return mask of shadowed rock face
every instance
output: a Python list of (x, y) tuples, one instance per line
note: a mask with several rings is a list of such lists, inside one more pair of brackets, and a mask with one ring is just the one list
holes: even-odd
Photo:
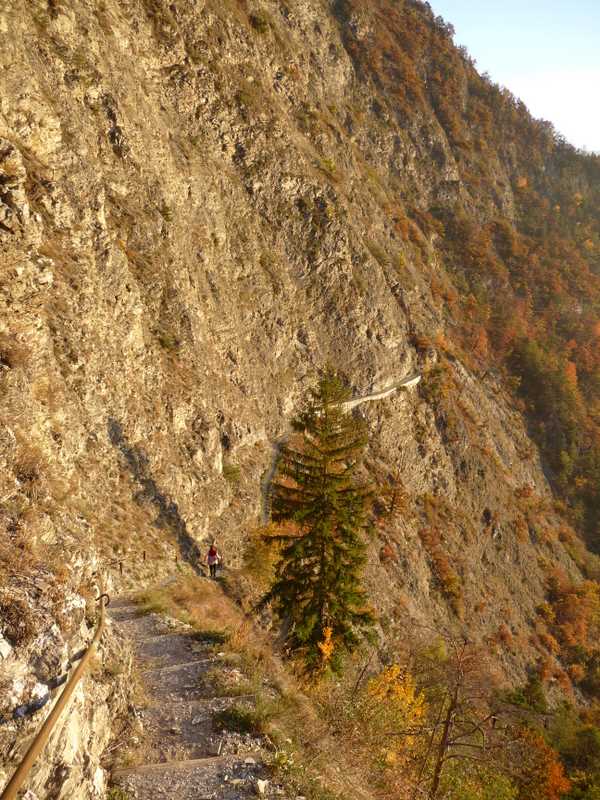
[(202, 555), (197, 543), (189, 534), (185, 520), (181, 516), (176, 502), (164, 495), (148, 472), (148, 459), (140, 447), (131, 447), (124, 436), (121, 425), (111, 417), (108, 422), (108, 435), (111, 442), (120, 451), (127, 466), (136, 482), (140, 485), (141, 489), (135, 496), (136, 501), (142, 503), (149, 501), (158, 509), (158, 515), (154, 524), (158, 529), (168, 529), (175, 537), (182, 556), (198, 574), (204, 574), (201, 564)]
[[(249, 531), (259, 524), (262, 480), (272, 464), (273, 450), (318, 368), (332, 362), (348, 376), (355, 396), (370, 395), (417, 370), (425, 377), (419, 387), (363, 405), (372, 433), (366, 466), (379, 483), (398, 473), (408, 497), (407, 511), (394, 520), (377, 519), (366, 578), (382, 621), (382, 639), (392, 650), (401, 609), (430, 624), (468, 627), (472, 639), (494, 641), (500, 625), (509, 622), (515, 646), (497, 648), (500, 671), (516, 681), (538, 654), (529, 639), (549, 566), (560, 563), (574, 578), (580, 573), (558, 540), (537, 535), (559, 525), (536, 450), (499, 377), (475, 374), (449, 346), (454, 325), (447, 304), (433, 288), (447, 278), (434, 235), (402, 233), (400, 205), (447, 204), (470, 190), (474, 214), (486, 215), (500, 200), (460, 184), (452, 146), (431, 107), (404, 118), (389, 111), (392, 99), (351, 61), (347, 36), (368, 36), (368, 18), (344, 18), (344, 3), (331, 12), (318, 0), (264, 1), (265, 26), (254, 26), (235, 2), (164, 3), (15, 0), (0, 9), (0, 494), (5, 535), (46, 543), (74, 565), (73, 584), (96, 556), (135, 556), (148, 547), (157, 555), (134, 580), (148, 581), (158, 573), (158, 555), (171, 559), (180, 546), (191, 559), (215, 536), (229, 566), (239, 566)], [(460, 585), (460, 607), (443, 592), (426, 532), (433, 529)], [(489, 156), (503, 194), (500, 204), (510, 217), (514, 152)], [(451, 393), (446, 408), (438, 403), (441, 392)]]

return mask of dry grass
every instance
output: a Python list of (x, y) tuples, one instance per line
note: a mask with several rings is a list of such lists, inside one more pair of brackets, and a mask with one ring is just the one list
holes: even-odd
[(28, 349), (19, 340), (15, 334), (10, 334), (4, 333), (0, 335), (0, 375), (2, 369), (15, 369), (26, 365), (30, 355)]
[(12, 700), (10, 691), (13, 685), (13, 678), (8, 675), (2, 675), (0, 678), (0, 718), (12, 712)]
[[(166, 613), (192, 626), (202, 638), (220, 635), (219, 648), (224, 651), (228, 660), (242, 671), (244, 677), (234, 688), (234, 693), (253, 695), (252, 710), (240, 706), (230, 718), (221, 720), (223, 725), (263, 734), (273, 743), (274, 751), (270, 766), (278, 778), (294, 792), (311, 800), (334, 800), (351, 796), (357, 800), (370, 800), (373, 796), (368, 789), (370, 764), (354, 762), (355, 750), (346, 739), (336, 737), (329, 721), (324, 718), (322, 705), (327, 691), (305, 683), (302, 678), (286, 667), (276, 653), (270, 637), (256, 628), (250, 619), (222, 591), (218, 584), (190, 575), (169, 586), (150, 589), (137, 596), (144, 612)], [(209, 681), (216, 692), (232, 691), (227, 676), (212, 672)]]
[[(38, 566), (38, 562), (33, 552), (31, 545), (19, 534), (0, 530), (0, 586), (6, 586), (10, 580), (31, 572)], [(5, 521), (0, 518), (0, 522)]]
[(70, 575), (64, 563), (64, 554), (58, 559), (49, 546), (32, 544), (20, 531), (4, 532), (0, 530), (0, 631), (13, 646), (20, 647), (27, 645), (39, 632), (42, 618), (36, 610), (37, 599), (31, 595), (31, 578), (35, 575), (35, 584), (42, 587), (44, 603), (63, 633), (69, 629), (70, 621), (64, 611), (65, 585)]
[(205, 690), (210, 693), (212, 697), (249, 697), (257, 694), (260, 689), (255, 682), (252, 682), (244, 678), (240, 680), (237, 679), (237, 671), (234, 677), (228, 673), (227, 669), (223, 669), (222, 659), (218, 668), (207, 670), (202, 677), (202, 684)]
[(21, 646), (27, 644), (34, 636), (36, 632), (36, 628), (32, 612), (28, 604), (20, 598), (12, 596), (11, 592), (7, 590), (0, 590), (0, 620), (2, 621), (1, 628), (3, 634), (13, 646)]
[(156, 515), (151, 508), (135, 503), (127, 493), (133, 493), (128, 485), (121, 497), (113, 498), (110, 505), (97, 504), (82, 498), (83, 507), (94, 522), (94, 536), (96, 549), (102, 559), (109, 560), (125, 555), (132, 550), (136, 553), (135, 560), (129, 564), (130, 570), (135, 562), (139, 564), (141, 552), (145, 550), (149, 561), (159, 558), (164, 558), (164, 553), (160, 546), (165, 538), (164, 533), (157, 534), (153, 521)]
[(241, 625), (239, 612), (225, 596), (216, 584), (190, 576), (167, 587), (150, 589), (141, 593), (137, 597), (143, 611), (147, 613), (154, 612), (165, 613), (191, 626), (200, 633), (223, 633), (229, 636)]

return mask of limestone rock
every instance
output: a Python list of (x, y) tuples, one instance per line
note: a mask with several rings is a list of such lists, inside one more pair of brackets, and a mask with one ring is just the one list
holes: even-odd
[[(532, 621), (544, 593), (548, 563), (578, 580), (582, 573), (561, 540), (533, 541), (516, 495), (527, 486), (540, 507), (552, 507), (550, 487), (522, 415), (499, 375), (484, 372), (447, 343), (457, 323), (443, 292), (452, 282), (435, 234), (417, 220), (464, 197), (476, 220), (515, 215), (514, 179), (526, 168), (512, 144), (489, 156), (495, 191), (465, 185), (459, 147), (455, 147), (432, 106), (414, 116), (396, 110), (369, 75), (357, 68), (346, 36), (368, 43), (374, 29), (369, 7), (343, 21), (336, 4), (312, 0), (260, 0), (274, 30), (256, 31), (242, 8), (230, 15), (224, 3), (12, 0), (0, 7), (0, 538), (12, 553), (10, 599), (30, 614), (20, 642), (13, 641), (0, 618), (0, 716), (29, 701), (36, 683), (46, 686), (90, 639), (98, 591), (120, 594), (199, 566), (209, 540), (215, 537), (229, 567), (240, 567), (252, 531), (269, 516), (269, 485), (280, 446), (316, 372), (329, 361), (345, 372), (356, 395), (374, 394), (416, 370), (424, 375), (421, 385), (360, 407), (370, 429), (368, 469), (377, 481), (398, 474), (414, 511), (392, 525), (394, 558), (379, 559), (381, 541), (370, 547), (365, 580), (380, 621), (380, 644), (392, 646), (404, 613), (425, 624), (462, 627), (461, 607), (443, 595), (422, 536), (429, 515), (443, 520), (444, 551), (459, 581), (475, 639), (493, 638), (509, 606), (520, 647), (502, 654), (497, 668), (508, 681), (520, 682), (539, 655), (531, 641)], [(127, 657), (109, 624), (99, 655), (99, 673), (87, 679), (32, 777), (38, 795), (52, 774), (54, 796), (83, 800), (103, 797), (100, 759), (114, 719), (127, 707)], [(439, 413), (435, 399), (442, 368), (455, 393), (454, 418)], [(0, 763), (12, 767), (15, 727), (0, 726)], [(45, 711), (17, 723), (20, 742), (34, 732)], [(459, 74), (458, 106), (468, 101), (468, 80)], [(242, 753), (249, 743), (230, 740)]]
[(269, 780), (257, 779), (256, 784), (256, 791), (258, 796), (265, 796), (267, 793), (269, 782)]
[(13, 648), (11, 646), (4, 637), (0, 634), (0, 660), (6, 660), (12, 653)]

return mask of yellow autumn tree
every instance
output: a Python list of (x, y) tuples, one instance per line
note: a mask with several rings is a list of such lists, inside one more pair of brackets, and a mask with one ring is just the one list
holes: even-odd
[(426, 713), (426, 703), (424, 695), (417, 687), (414, 678), (408, 670), (394, 663), (368, 681), (359, 705), (359, 712), (369, 732), (369, 737), (377, 755), (377, 759), (382, 766), (392, 767), (402, 761), (409, 753), (415, 741), (410, 732), (418, 727)]
[(322, 664), (322, 668), (325, 669), (329, 663), (333, 654), (334, 648), (334, 644), (332, 639), (333, 627), (328, 626), (323, 629), (323, 640), (317, 644), (321, 654)]

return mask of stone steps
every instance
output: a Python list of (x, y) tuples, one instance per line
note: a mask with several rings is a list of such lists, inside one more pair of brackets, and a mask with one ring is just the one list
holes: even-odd
[(223, 741), (223, 733), (215, 730), (214, 719), (215, 715), (237, 701), (247, 704), (253, 695), (214, 697), (201, 678), (211, 667), (226, 668), (213, 644), (199, 640), (192, 631), (170, 630), (164, 616), (156, 614), (141, 615), (135, 605), (126, 599), (111, 604), (109, 612), (114, 622), (134, 645), (136, 666), (146, 690), (148, 705), (137, 712), (143, 731), (139, 749), (131, 751), (131, 757), (144, 763), (116, 768), (111, 779), (133, 800), (243, 800), (257, 797), (257, 780), (268, 784), (266, 772), (257, 750), (250, 749), (257, 759), (237, 753), (219, 755)]
[(151, 763), (116, 771), (113, 776), (117, 784), (129, 795), (137, 800), (213, 800), (244, 800), (257, 797), (258, 780), (263, 780), (264, 770), (260, 765), (247, 765), (237, 757), (214, 757), (162, 763)]
[(141, 765), (118, 769), (113, 772), (113, 777), (120, 779), (132, 775), (154, 773), (163, 773), (166, 771), (175, 771), (188, 769), (207, 768), (211, 768), (222, 766), (232, 765), (238, 762), (242, 763), (239, 758), (227, 756), (213, 756), (208, 757), (167, 762), (146, 763)]
[(197, 666), (205, 664), (211, 664), (216, 663), (214, 659), (206, 658), (208, 659), (198, 659), (180, 663), (176, 663), (168, 665), (152, 667), (141, 671), (140, 674), (145, 675), (156, 673), (177, 671), (183, 669)]

